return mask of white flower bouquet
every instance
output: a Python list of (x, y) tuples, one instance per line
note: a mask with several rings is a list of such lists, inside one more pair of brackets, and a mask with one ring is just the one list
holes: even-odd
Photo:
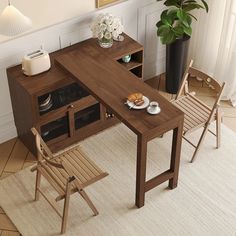
[(110, 14), (106, 13), (107, 14), (102, 14), (98, 15), (94, 21), (91, 26), (91, 30), (93, 34), (93, 37), (98, 38), (99, 40), (103, 39), (108, 40), (113, 39), (117, 39), (119, 36), (123, 31), (123, 26), (119, 17), (116, 17)]

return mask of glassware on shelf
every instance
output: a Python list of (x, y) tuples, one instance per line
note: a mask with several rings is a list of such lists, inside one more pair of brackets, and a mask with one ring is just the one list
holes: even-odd
[(50, 93), (45, 95), (44, 95), (39, 98), (39, 111), (42, 112), (48, 111), (52, 106), (53, 105), (52, 98), (51, 94)]
[(126, 55), (122, 57), (122, 61), (125, 63), (129, 63), (131, 59), (131, 55)]

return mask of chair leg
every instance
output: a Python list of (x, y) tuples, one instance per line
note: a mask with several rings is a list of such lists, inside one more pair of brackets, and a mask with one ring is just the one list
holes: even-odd
[(216, 117), (216, 147), (217, 149), (220, 148), (221, 140), (221, 127), (222, 117), (220, 112), (218, 111), (220, 110), (217, 110)]
[(94, 213), (95, 216), (99, 214), (99, 213), (94, 205), (86, 193), (86, 192), (82, 189), (78, 191), (79, 193), (87, 203)]
[(209, 124), (207, 124), (202, 133), (199, 141), (197, 145), (191, 160), (190, 162), (193, 163), (196, 158), (196, 157), (201, 145), (202, 145), (203, 140), (206, 135), (206, 134), (208, 130)]
[(39, 196), (40, 192), (37, 190), (40, 188), (41, 178), (41, 173), (38, 169), (36, 173), (36, 178), (35, 193), (35, 201), (39, 200)]
[(69, 203), (71, 191), (71, 183), (69, 182), (67, 182), (66, 193), (64, 203), (63, 212), (62, 221), (61, 230), (61, 234), (63, 234), (67, 231), (66, 230), (67, 221), (68, 217)]

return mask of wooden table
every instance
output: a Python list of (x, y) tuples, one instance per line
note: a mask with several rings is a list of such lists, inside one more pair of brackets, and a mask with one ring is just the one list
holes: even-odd
[[(90, 40), (82, 43), (80, 48), (63, 54), (55, 58), (55, 63), (68, 73), (83, 86), (101, 103), (112, 111), (118, 119), (134, 132), (137, 136), (137, 158), (136, 181), (136, 206), (140, 207), (144, 206), (145, 198), (145, 193), (160, 184), (168, 180), (170, 189), (177, 187), (181, 147), (182, 137), (183, 121), (184, 117), (183, 113), (163, 97), (154, 89), (144, 83), (127, 70), (110, 56), (109, 49), (104, 49), (99, 47), (96, 40)], [(173, 130), (173, 134), (171, 154), (170, 168), (161, 174), (147, 181), (146, 180), (147, 143), (147, 142), (156, 137), (170, 130)], [(157, 115), (149, 115), (145, 109), (141, 110), (130, 110), (124, 105), (125, 97), (134, 92), (141, 92), (151, 100), (158, 101), (161, 108), (161, 113)]]

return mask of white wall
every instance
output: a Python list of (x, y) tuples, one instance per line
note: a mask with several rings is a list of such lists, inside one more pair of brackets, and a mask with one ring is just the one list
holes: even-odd
[[(26, 53), (39, 48), (43, 46), (45, 50), (51, 52), (91, 37), (89, 26), (94, 16), (101, 12), (108, 12), (121, 17), (125, 28), (125, 32), (135, 39), (137, 39), (146, 46), (152, 42), (152, 44), (158, 43), (158, 39), (153, 36), (156, 33), (155, 22), (151, 19), (152, 15), (159, 15), (160, 10), (159, 9), (161, 6), (156, 7), (156, 0), (148, 0), (144, 1), (140, 0), (129, 0), (122, 3), (98, 11), (93, 11), (80, 17), (52, 26), (12, 40), (4, 42), (0, 44), (0, 143), (16, 136), (16, 130), (14, 122), (6, 72), (6, 68), (21, 63), (21, 59)], [(145, 65), (145, 73), (149, 78), (157, 72), (162, 73), (164, 62), (159, 61), (158, 66), (154, 60), (149, 60)], [(145, 61), (149, 57), (149, 53), (152, 51), (152, 58), (157, 58), (158, 51), (161, 52), (162, 48), (158, 46), (159, 50), (156, 49), (156, 53), (149, 49), (147, 54), (145, 54)], [(163, 57), (161, 53), (159, 53), (161, 59)], [(153, 7), (153, 11), (149, 10)]]
[[(63, 0), (39, 0), (41, 1), (35, 0), (11, 0), (11, 4), (32, 20), (33, 25), (29, 32), (32, 32), (54, 24), (68, 20), (77, 17), (84, 15), (89, 12), (95, 11), (95, 0), (69, 0), (71, 1)], [(7, 5), (7, 0), (2, 0), (0, 3), (0, 13)], [(0, 35), (0, 42), (2, 42), (10, 38)]]

